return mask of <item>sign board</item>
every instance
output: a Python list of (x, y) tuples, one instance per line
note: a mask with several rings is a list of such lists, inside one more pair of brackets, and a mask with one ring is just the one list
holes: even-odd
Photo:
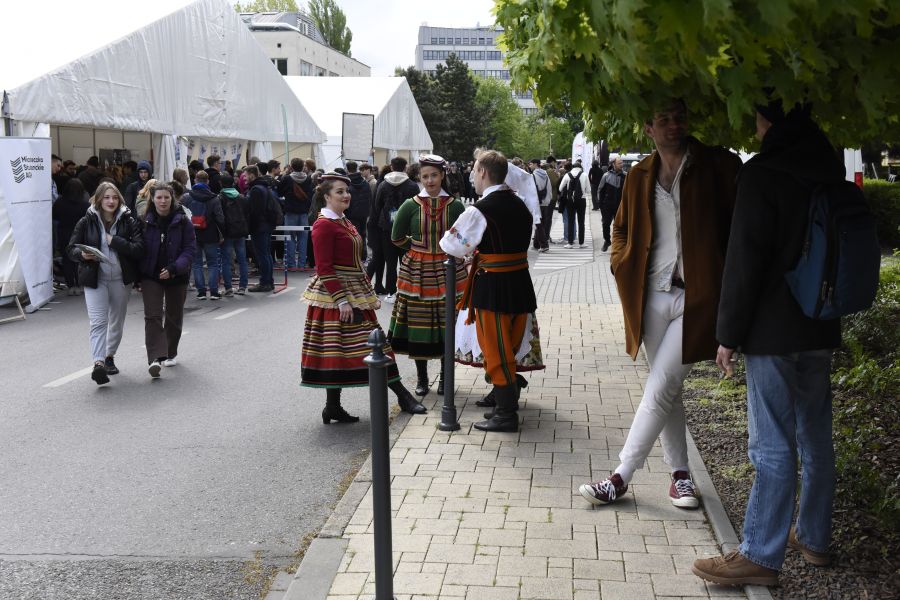
[(0, 203), (4, 203), (8, 215), (22, 274), (30, 301), (27, 311), (32, 312), (47, 303), (53, 296), (52, 265), (51, 139), (47, 138), (19, 138), (1, 137), (0, 142)]
[(374, 141), (374, 115), (370, 114), (348, 113), (343, 113), (342, 130), (342, 155), (344, 160), (352, 160), (362, 162), (368, 161), (373, 153)]

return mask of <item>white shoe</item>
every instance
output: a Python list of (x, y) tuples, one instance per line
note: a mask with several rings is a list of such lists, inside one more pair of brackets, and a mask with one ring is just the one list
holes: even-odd
[(396, 300), (396, 295), (394, 294), (390, 294), (386, 296), (385, 296), (383, 301), (388, 304), (394, 304)]
[(572, 249), (573, 247), (573, 245), (572, 244), (566, 243), (564, 246), (565, 249)]
[(148, 372), (152, 378), (159, 378), (160, 376), (161, 366), (159, 361), (154, 361), (149, 365)]
[(580, 244), (579, 247), (580, 248), (582, 249), (587, 248), (587, 245), (585, 244)]
[(173, 358), (168, 358), (162, 362), (162, 365), (166, 367), (173, 367), (177, 365), (177, 361), (176, 357), (171, 357)]

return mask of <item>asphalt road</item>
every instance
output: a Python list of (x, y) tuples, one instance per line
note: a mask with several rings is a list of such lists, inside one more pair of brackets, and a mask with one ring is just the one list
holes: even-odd
[[(345, 390), (345, 407), (362, 418), (360, 424), (323, 426), (319, 414), (324, 404), (324, 391), (299, 388), (299, 356), (306, 305), (298, 301), (308, 278), (296, 272), (287, 292), (201, 302), (190, 296), (178, 366), (164, 369), (159, 380), (149, 379), (143, 347), (143, 313), (140, 295), (132, 293), (124, 337), (116, 362), (122, 372), (101, 388), (89, 378), (88, 322), (83, 298), (58, 295), (50, 310), (30, 315), (28, 320), (0, 326), (0, 599), (257, 599), (268, 575), (289, 563), (303, 536), (320, 528), (341, 495), (340, 482), (364, 457), (369, 445), (368, 395), (365, 389)], [(414, 383), (414, 364), (401, 356), (400, 369), (409, 387)], [(378, 312), (382, 325), (387, 328), (391, 306)]]

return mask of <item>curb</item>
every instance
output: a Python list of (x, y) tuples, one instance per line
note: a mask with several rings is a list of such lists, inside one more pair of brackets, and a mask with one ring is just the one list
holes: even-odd
[[(344, 494), (340, 499), (331, 515), (308, 547), (295, 574), (279, 570), (265, 600), (325, 600), (340, 567), (349, 540), (342, 539), (344, 531), (372, 484), (371, 451)], [(389, 427), (389, 445), (391, 449), (410, 420), (410, 414), (399, 412), (391, 421)]]
[[(740, 541), (735, 530), (732, 525), (719, 495), (714, 485), (710, 475), (691, 434), (688, 428), (687, 433), (688, 456), (691, 467), (691, 476), (702, 492), (702, 505), (717, 541), (724, 554), (738, 548)], [(748, 600), (773, 600), (772, 595), (767, 587), (751, 585), (743, 588)]]

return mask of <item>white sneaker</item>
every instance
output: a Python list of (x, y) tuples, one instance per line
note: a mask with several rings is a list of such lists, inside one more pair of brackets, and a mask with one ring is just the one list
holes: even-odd
[(573, 247), (573, 245), (572, 244), (566, 243), (564, 246), (565, 249), (572, 249)]
[(177, 365), (177, 361), (176, 357), (171, 357), (173, 358), (168, 358), (162, 362), (162, 365), (166, 367), (173, 367)]
[(161, 366), (159, 361), (154, 361), (149, 365), (148, 372), (152, 378), (159, 378), (160, 376)]
[(585, 244), (580, 244), (579, 247), (580, 248), (582, 249), (587, 248), (587, 245)]
[(390, 294), (386, 296), (385, 296), (383, 301), (388, 304), (394, 304), (396, 300), (396, 295), (394, 294)]

